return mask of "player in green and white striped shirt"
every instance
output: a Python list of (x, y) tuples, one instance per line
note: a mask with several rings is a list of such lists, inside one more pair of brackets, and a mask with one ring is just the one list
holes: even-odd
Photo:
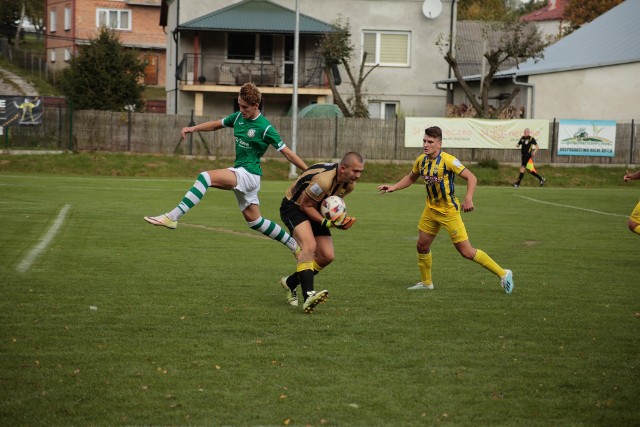
[(238, 100), (240, 110), (221, 120), (210, 121), (191, 127), (184, 127), (181, 132), (183, 139), (190, 133), (202, 131), (214, 131), (224, 128), (233, 128), (236, 148), (236, 155), (234, 167), (201, 172), (193, 185), (187, 192), (176, 208), (162, 215), (143, 218), (150, 224), (175, 229), (180, 218), (197, 204), (204, 196), (209, 187), (213, 187), (225, 190), (233, 190), (237, 199), (238, 206), (250, 228), (284, 244), (295, 254), (299, 250), (296, 241), (277, 223), (261, 216), (258, 195), (262, 173), (260, 159), (271, 145), (277, 150), (290, 162), (301, 170), (305, 170), (307, 166), (305, 162), (286, 146), (278, 133), (260, 111), (261, 93), (253, 83), (245, 83), (240, 90)]

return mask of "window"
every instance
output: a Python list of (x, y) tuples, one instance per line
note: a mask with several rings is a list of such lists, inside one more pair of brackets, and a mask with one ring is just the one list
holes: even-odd
[(56, 54), (55, 50), (50, 50), (50, 62), (52, 62), (52, 63), (56, 61)]
[(67, 63), (68, 62), (71, 60), (71, 50), (67, 48), (67, 49), (64, 50), (64, 59)]
[(398, 102), (381, 101), (379, 102), (369, 102), (369, 113), (371, 118), (390, 119), (396, 118), (398, 110)]
[(231, 59), (244, 60), (242, 59), (265, 61), (271, 62), (273, 58), (273, 46), (274, 44), (273, 35), (258, 34), (250, 33), (228, 33), (227, 44), (227, 59)]
[(65, 8), (64, 13), (64, 29), (66, 30), (70, 30), (71, 28), (71, 8)]
[(131, 30), (131, 14), (129, 10), (109, 9), (96, 9), (96, 27), (105, 27), (118, 30)]
[(382, 107), (381, 109), (382, 113), (382, 117), (380, 118), (387, 119), (392, 119), (396, 117), (397, 113), (397, 103), (393, 102), (382, 102)]
[(49, 26), (49, 32), (51, 33), (56, 31), (56, 15), (57, 15), (55, 10), (50, 10), (48, 28)]
[(363, 34), (363, 51), (367, 53), (366, 61), (366, 65), (397, 66), (410, 66), (410, 33), (406, 32), (372, 31), (365, 31)]

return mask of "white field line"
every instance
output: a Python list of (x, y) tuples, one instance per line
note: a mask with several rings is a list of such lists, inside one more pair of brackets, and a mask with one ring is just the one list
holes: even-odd
[(604, 212), (590, 209), (556, 203), (544, 201), (520, 195), (515, 196), (518, 197), (529, 200), (535, 202), (554, 206), (561, 207), (578, 210), (604, 215), (627, 218), (629, 215), (624, 215)]
[(55, 236), (65, 219), (67, 213), (71, 206), (72, 205), (64, 205), (55, 221), (44, 236), (41, 239), (38, 244), (34, 247), (32, 249), (16, 268), (20, 272), (27, 272), (35, 260), (48, 246)]

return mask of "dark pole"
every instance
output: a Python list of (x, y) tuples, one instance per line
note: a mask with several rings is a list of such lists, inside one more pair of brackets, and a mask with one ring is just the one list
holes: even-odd
[(556, 125), (556, 118), (553, 119), (552, 127), (552, 131), (551, 148), (551, 161), (552, 165), (554, 163), (555, 155), (555, 148), (554, 150), (556, 135), (555, 131)]
[(131, 144), (132, 120), (132, 109), (128, 108), (128, 122), (127, 137), (127, 141), (128, 151), (131, 152)]

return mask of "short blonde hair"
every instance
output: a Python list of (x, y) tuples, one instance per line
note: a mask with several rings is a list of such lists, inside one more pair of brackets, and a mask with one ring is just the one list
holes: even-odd
[(239, 97), (246, 102), (251, 105), (259, 105), (261, 101), (261, 93), (254, 83), (250, 82), (244, 84), (241, 88), (239, 93)]

